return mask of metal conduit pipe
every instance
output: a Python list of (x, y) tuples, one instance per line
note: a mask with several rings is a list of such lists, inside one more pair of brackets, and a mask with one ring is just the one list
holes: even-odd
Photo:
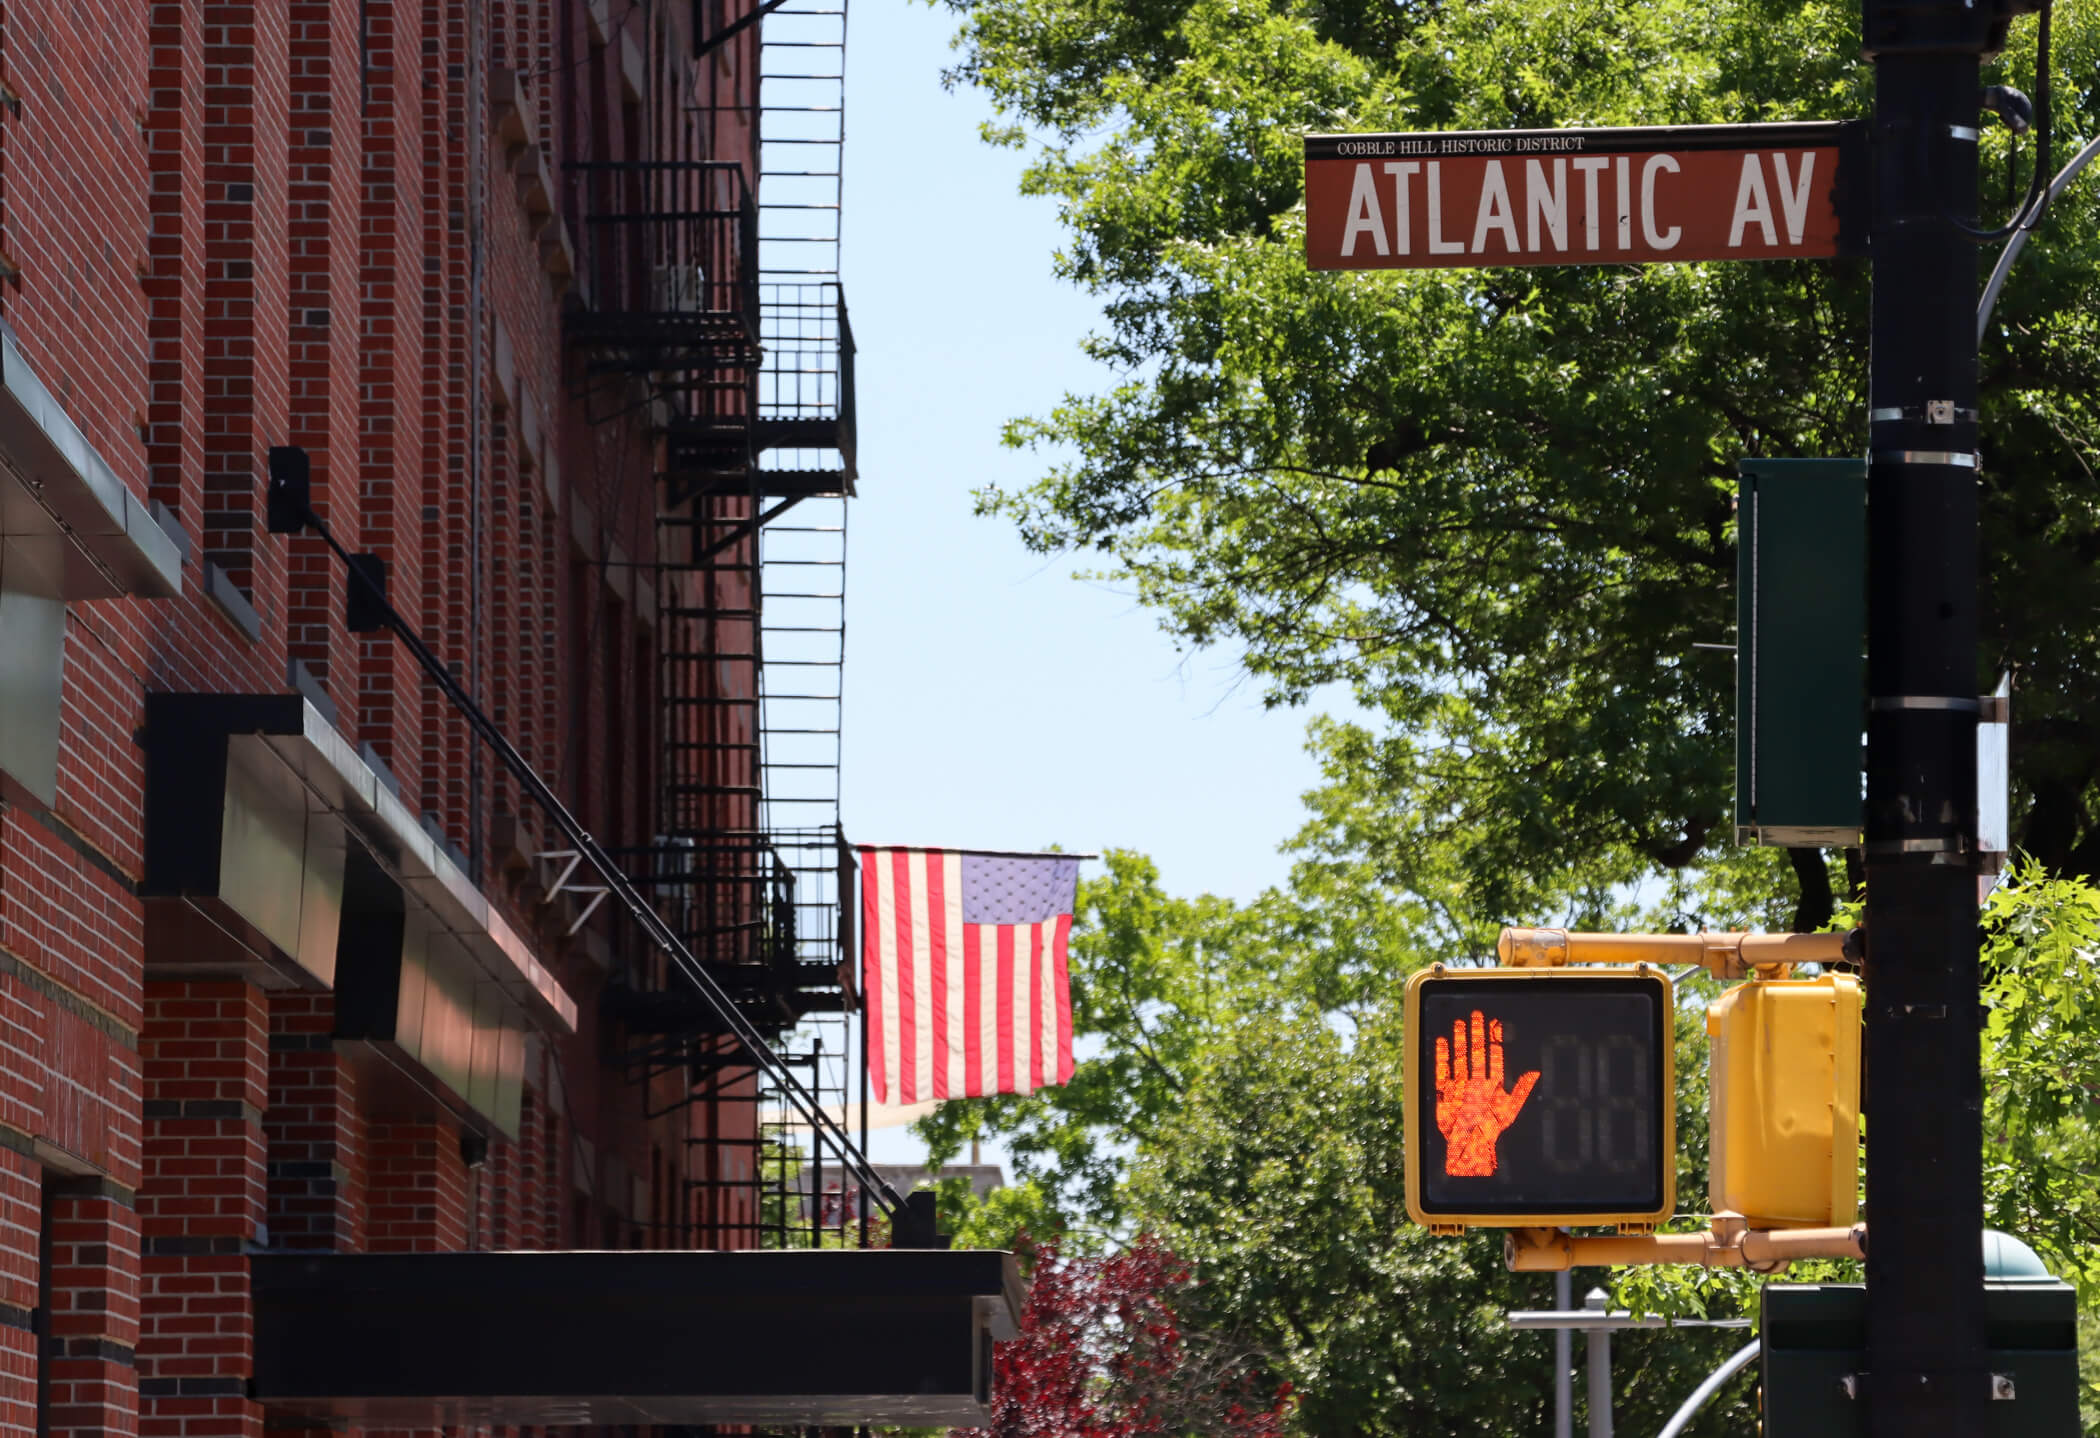
[(1559, 967), (1578, 964), (1688, 964), (1702, 967), (1720, 978), (1743, 978), (1754, 972), (1773, 975), (1796, 963), (1836, 963), (1846, 958), (1844, 934), (1769, 934), (1734, 932), (1705, 932), (1693, 934), (1618, 934), (1573, 932), (1555, 928), (1504, 928), (1498, 939), (1497, 952), (1502, 965), (1513, 967)]
[(1718, 1267), (1748, 1267), (1755, 1271), (1771, 1271), (1799, 1258), (1864, 1258), (1866, 1226), (1768, 1231), (1743, 1229), (1724, 1217), (1707, 1233), (1631, 1235), (1572, 1235), (1560, 1229), (1516, 1229), (1505, 1234), (1505, 1262), (1512, 1272), (1557, 1272), (1576, 1267), (1669, 1263)]
[[(2025, 246), (2032, 229), (2023, 224), (2009, 239), (1995, 264), (1978, 305), (1977, 318), (1977, 343), (1981, 344), (2000, 292), (2012, 265)], [(2053, 201), (2078, 173), (2100, 153), (2100, 137), (2085, 145), (2050, 183), (2047, 193), (2048, 201)]]
[(1758, 1356), (1761, 1350), (1761, 1340), (1753, 1339), (1729, 1358), (1700, 1384), (1679, 1408), (1660, 1432), (1657, 1438), (1678, 1438), (1700, 1410), (1726, 1382)]

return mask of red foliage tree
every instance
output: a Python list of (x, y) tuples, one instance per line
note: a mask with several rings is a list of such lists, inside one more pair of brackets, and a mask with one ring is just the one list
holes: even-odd
[(1030, 1289), (1016, 1339), (997, 1345), (992, 1425), (985, 1430), (955, 1430), (955, 1438), (1281, 1438), (1292, 1406), (1290, 1384), (1269, 1381), (1263, 1355), (1224, 1336), (1185, 1327), (1176, 1303), (1195, 1283), (1188, 1267), (1148, 1235), (1106, 1257), (1065, 1257), (1055, 1242), (1023, 1246), (1030, 1265)]

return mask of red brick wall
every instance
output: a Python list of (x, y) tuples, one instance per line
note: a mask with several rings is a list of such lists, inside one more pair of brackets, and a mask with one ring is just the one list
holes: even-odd
[(47, 1180), (46, 1200), (51, 1231), (51, 1315), (50, 1433), (130, 1434), (137, 1431), (138, 1386), (134, 1355), (140, 1332), (139, 1228), (131, 1191), (103, 1180)]
[(268, 1148), (268, 1230), (273, 1247), (358, 1251), (365, 1247), (367, 1116), (357, 1073), (331, 1040), (335, 1008), (331, 996), (287, 992), (269, 998), (269, 1087), (265, 1126)]
[[(682, 8), (600, 4), (616, 40), (596, 44), (587, 0), (74, 0), (0, 6), (0, 75), (24, 102), (0, 113), (0, 248), (22, 268), (0, 303), (25, 357), (125, 484), (165, 506), (190, 545), (179, 599), (80, 602), (68, 610), (59, 787), (52, 810), (0, 801), (0, 1309), (34, 1308), (48, 1225), (58, 1345), (49, 1373), (55, 1430), (259, 1436), (263, 1414), (245, 1395), (252, 1355), (248, 1246), (398, 1250), (682, 1240), (690, 1137), (708, 1134), (709, 1108), (644, 1121), (644, 1095), (609, 1063), (595, 1002), (615, 946), (604, 920), (570, 944), (562, 906), (541, 906), (530, 856), (554, 836), (393, 639), (346, 632), (341, 569), (316, 538), (264, 534), (260, 492), (270, 446), (297, 443), (311, 455), (314, 505), (344, 544), (386, 560), (393, 603), (608, 844), (644, 843), (655, 827), (655, 439), (629, 388), (590, 380), (563, 341), (563, 312), (582, 298), (549, 273), (547, 224), (581, 230), (561, 176), (568, 157), (631, 158), (642, 141), (700, 155), (684, 107), (747, 100), (757, 51), (747, 35), (692, 78)], [(386, 1089), (333, 1043), (330, 996), (148, 974), (172, 933), (162, 901), (142, 901), (145, 695), (156, 691), (285, 692), (292, 659), (322, 684), (344, 737), (369, 749), (470, 862), (476, 880), (579, 999), (582, 1033), (535, 1045), (521, 1132), (469, 1169), (456, 1120)], [(23, 1329), (0, 1321), (0, 1434), (34, 1428), (36, 1357)], [(492, 136), (490, 57), (519, 74), (544, 154), (516, 155)], [(650, 86), (665, 112), (644, 116), (624, 95), (618, 29), (664, 66)], [(207, 594), (207, 560), (245, 592), (257, 632)], [(519, 176), (535, 158), (551, 178), (552, 222), (525, 205)], [(182, 958), (247, 962), (239, 944), (189, 930)], [(717, 626), (679, 639), (747, 652), (749, 627)], [(725, 117), (709, 154), (750, 155), (749, 131)], [(730, 1197), (714, 1216), (748, 1225), (754, 1205)], [(676, 1095), (676, 1075), (658, 1078), (654, 1104)]]
[(138, 1198), (142, 1253), (141, 1332), (137, 1350), (140, 1434), (261, 1434), (262, 1410), (245, 1396), (253, 1355), (253, 1320), (248, 1300), (246, 1248), (265, 1236), (267, 1208), (266, 1143), (262, 1118), (268, 1102), (269, 1010), (261, 991), (240, 981), (149, 984), (141, 1043), (146, 1085), (143, 1181)]
[[(314, 508), (348, 548), (361, 549), (359, 344), (363, 135), (356, 120), (363, 102), (359, 0), (298, 0), (290, 5), (289, 238), (290, 440), (311, 455)], [(336, 562), (318, 536), (301, 535), (290, 541), (288, 637), (292, 655), (303, 661), (345, 712), (356, 715), (356, 639), (343, 626)]]
[(14, 1321), (0, 1325), (0, 1431), (15, 1434), (35, 1432), (37, 1362), (34, 1337), (26, 1320), (39, 1301), (39, 1238), (41, 1223), (41, 1169), (33, 1159), (10, 1149), (0, 1149), (0, 1263), (0, 1301)]
[(268, 447), (289, 430), (288, 321), (290, 281), (288, 261), (290, 89), (285, 5), (267, 0), (208, 0), (204, 7), (204, 386), (205, 499), (203, 557), (226, 572), (266, 617), (283, 623), (282, 546), (258, 540), (256, 482)]

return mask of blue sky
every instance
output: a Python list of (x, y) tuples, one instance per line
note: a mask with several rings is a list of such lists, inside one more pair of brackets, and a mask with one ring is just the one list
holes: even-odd
[[(1061, 238), (1053, 203), (1018, 196), (1022, 155), (984, 145), (977, 130), (990, 111), (978, 95), (941, 89), (954, 22), (948, 11), (902, 0), (858, 0), (850, 15), (842, 266), (858, 351), (859, 496), (851, 505), (843, 788), (845, 825), (852, 840), (999, 848), (1136, 849), (1154, 857), (1170, 890), (1247, 899), (1288, 874), (1278, 847), (1300, 823), (1300, 796), (1318, 777), (1303, 749), (1305, 711), (1264, 711), (1228, 652), (1181, 656), (1127, 592), (1071, 577), (1080, 564), (1028, 554), (1006, 520), (975, 518), (971, 493), (986, 484), (1019, 485), (1042, 473), (1046, 459), (1001, 446), (1001, 425), (1112, 381), (1077, 348), (1099, 314), (1092, 300), (1055, 280), (1051, 266)], [(873, 1134), (874, 1158), (915, 1161), (924, 1149), (903, 1129)]]
[(1023, 483), (1042, 472), (1046, 458), (1001, 447), (1001, 424), (1111, 380), (1076, 347), (1098, 316), (1092, 300), (1053, 278), (1052, 258), (1061, 238), (1052, 202), (1017, 195), (1022, 155), (985, 146), (976, 129), (990, 111), (977, 94), (940, 88), (954, 22), (949, 12), (901, 0), (864, 0), (853, 7), (849, 53), (843, 265), (857, 343), (860, 487), (850, 518), (844, 792), (846, 830), (855, 841), (1095, 851), (1124, 846), (1152, 854), (1171, 889), (1247, 899), (1288, 872), (1277, 847), (1299, 823), (1299, 797), (1318, 777), (1303, 749), (1304, 711), (1265, 712), (1224, 652), (1183, 657), (1127, 593), (1071, 577), (1078, 564), (1028, 554), (1007, 521), (973, 516), (973, 489)]

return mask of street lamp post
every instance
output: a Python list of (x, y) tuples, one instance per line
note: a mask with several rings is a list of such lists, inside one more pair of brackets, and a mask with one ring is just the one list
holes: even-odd
[(1555, 1334), (1556, 1370), (1556, 1434), (1572, 1438), (1571, 1340), (1577, 1329), (1587, 1334), (1587, 1391), (1590, 1411), (1589, 1432), (1592, 1438), (1609, 1438), (1613, 1431), (1610, 1367), (1610, 1332), (1622, 1329), (1684, 1328), (1696, 1327), (1741, 1328), (1751, 1326), (1748, 1318), (1700, 1319), (1653, 1316), (1636, 1317), (1628, 1311), (1607, 1309), (1608, 1298), (1602, 1289), (1591, 1289), (1582, 1308), (1570, 1308), (1571, 1288), (1566, 1270), (1556, 1274), (1556, 1310), (1511, 1311), (1506, 1318), (1512, 1329), (1549, 1330)]
[[(1555, 1438), (1573, 1438), (1572, 1330), (1560, 1329), (1554, 1332), (1555, 1370)], [(1555, 1309), (1564, 1312), (1570, 1308), (1572, 1300), (1572, 1273), (1566, 1269), (1555, 1274)]]
[[(1612, 1411), (1610, 1329), (1601, 1325), (1593, 1325), (1587, 1331), (1587, 1371), (1586, 1378), (1589, 1414), (1588, 1432), (1591, 1438), (1613, 1438)], [(1598, 1315), (1605, 1313), (1609, 1296), (1600, 1288), (1593, 1288), (1585, 1295), (1584, 1308)]]

